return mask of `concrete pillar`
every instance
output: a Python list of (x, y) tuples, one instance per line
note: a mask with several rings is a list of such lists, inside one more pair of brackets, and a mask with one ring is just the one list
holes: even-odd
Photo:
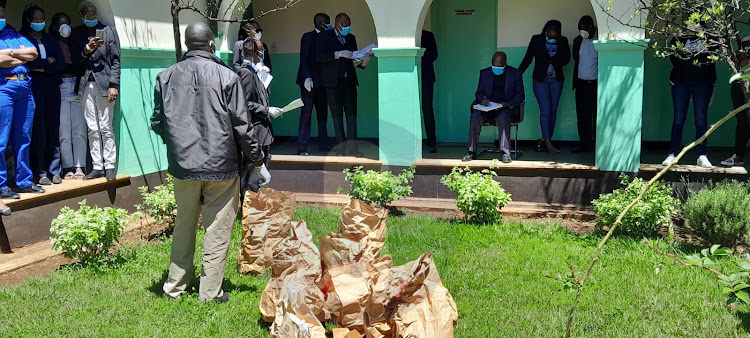
[(380, 161), (386, 165), (409, 166), (422, 158), (422, 133), (419, 67), (424, 50), (419, 47), (424, 20), (432, 0), (366, 0), (374, 20), (378, 37), (378, 48), (373, 51), (378, 59), (379, 107), (379, 133)]
[(598, 113), (597, 124), (596, 166), (603, 171), (638, 172), (640, 167), (641, 147), (641, 138), (644, 86), (644, 42), (634, 41), (609, 40), (594, 42), (599, 55)]

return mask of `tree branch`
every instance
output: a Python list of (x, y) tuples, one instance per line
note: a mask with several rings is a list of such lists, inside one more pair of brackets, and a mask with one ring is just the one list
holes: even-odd
[(646, 244), (655, 251), (660, 254), (674, 259), (678, 262), (684, 266), (689, 267), (695, 267), (703, 269), (711, 272), (717, 275), (723, 276), (724, 274), (712, 268), (690, 264), (687, 263), (680, 258), (676, 255), (671, 253), (665, 252), (656, 247), (648, 241), (644, 239), (642, 242)]

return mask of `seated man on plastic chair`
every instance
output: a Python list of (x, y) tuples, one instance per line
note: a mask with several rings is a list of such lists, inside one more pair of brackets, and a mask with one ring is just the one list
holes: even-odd
[(503, 52), (496, 52), (492, 59), (492, 66), (481, 70), (478, 87), (476, 93), (476, 97), (472, 105), (470, 123), (468, 152), (461, 160), (470, 161), (476, 159), (479, 138), (482, 126), (486, 121), (495, 120), (499, 131), (499, 146), (503, 154), (501, 159), (503, 163), (511, 163), (510, 137), (512, 118), (520, 114), (520, 108), (525, 99), (524, 86), (521, 72), (515, 68), (507, 65), (507, 55)]

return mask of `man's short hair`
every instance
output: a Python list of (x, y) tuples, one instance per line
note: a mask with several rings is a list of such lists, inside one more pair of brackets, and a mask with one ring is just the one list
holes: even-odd
[(0, 8), (1, 6), (4, 10), (5, 9), (7, 4), (7, 0), (0, 0)]
[(79, 13), (83, 14), (84, 13), (90, 8), (96, 8), (96, 5), (90, 1), (82, 1), (79, 5), (78, 7)]
[(210, 46), (212, 41), (214, 41), (214, 36), (212, 31), (206, 23), (202, 22), (197, 22), (189, 24), (185, 31), (185, 43), (189, 50), (204, 50)]
[(330, 22), (330, 18), (327, 14), (323, 13), (317, 13), (314, 17), (314, 25), (318, 25), (317, 24), (320, 18), (321, 19), (328, 19)]

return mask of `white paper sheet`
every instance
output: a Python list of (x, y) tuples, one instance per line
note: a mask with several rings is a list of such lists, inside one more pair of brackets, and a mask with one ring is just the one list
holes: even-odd
[(365, 58), (367, 55), (371, 55), (373, 54), (372, 49), (377, 48), (377, 44), (371, 44), (360, 50), (356, 51), (353, 52), (354, 59), (353, 60), (355, 63), (362, 62)]
[(282, 109), (284, 113), (297, 109), (305, 105), (303, 103), (301, 99), (302, 98), (300, 98), (291, 102), (284, 107)]
[(268, 88), (270, 84), (273, 79), (273, 76), (265, 72), (260, 72), (259, 71), (258, 76), (266, 89)]
[(489, 106), (485, 106), (481, 104), (477, 104), (473, 105), (473, 109), (480, 111), (487, 112), (501, 108), (501, 105), (498, 103), (492, 102), (491, 101)]

